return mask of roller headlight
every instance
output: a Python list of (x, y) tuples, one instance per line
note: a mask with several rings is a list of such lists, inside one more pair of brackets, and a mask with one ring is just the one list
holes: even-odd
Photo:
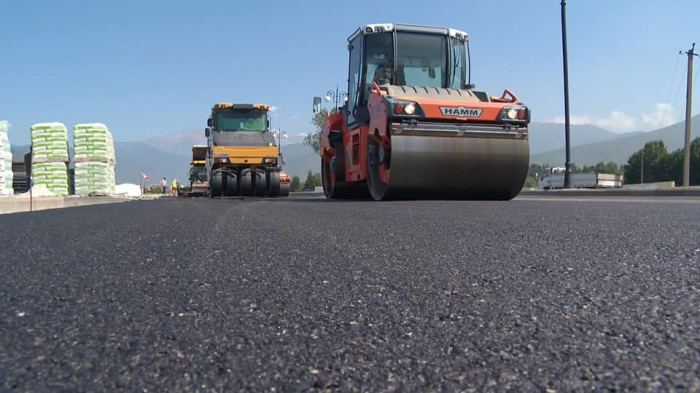
[(522, 124), (528, 124), (530, 121), (530, 111), (526, 106), (522, 105), (515, 106), (506, 106), (502, 108), (500, 115), (500, 121), (505, 123)]
[(404, 112), (409, 115), (413, 115), (415, 112), (415, 105), (411, 103), (411, 104), (406, 105), (404, 109)]
[(424, 116), (424, 113), (419, 103), (418, 102), (390, 97), (389, 98), (385, 98), (388, 114), (393, 117), (398, 118), (420, 118)]

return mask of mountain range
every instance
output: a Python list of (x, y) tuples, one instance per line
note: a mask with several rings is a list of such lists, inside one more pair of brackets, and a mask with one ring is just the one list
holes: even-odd
[[(148, 175), (152, 184), (165, 176), (168, 180), (176, 178), (185, 183), (187, 179), (192, 144), (207, 144), (203, 129), (188, 128), (171, 134), (149, 138), (142, 141), (124, 142), (115, 142), (116, 160), (116, 179), (118, 183), (141, 183), (140, 172)], [(682, 147), (684, 140), (684, 122), (676, 124), (653, 131), (619, 134), (591, 125), (572, 125), (570, 134), (571, 138), (571, 153), (572, 161), (580, 165), (593, 165), (599, 162), (613, 162), (624, 164), (632, 153), (640, 149), (647, 141), (662, 139), (670, 151)], [(532, 163), (556, 165), (564, 165), (564, 125), (556, 123), (532, 123), (530, 127), (530, 150)], [(320, 158), (311, 148), (298, 142), (293, 142), (288, 144), (282, 144), (283, 169), (292, 176), (299, 176), (303, 182), (309, 170), (320, 173)], [(692, 137), (700, 136), (700, 115), (693, 117)], [(12, 146), (13, 153), (16, 158), (28, 152), (29, 146)]]
[[(579, 144), (572, 143), (571, 150), (571, 161), (579, 165), (594, 165), (600, 162), (614, 162), (620, 165), (626, 164), (630, 156), (641, 148), (648, 142), (654, 140), (663, 140), (669, 152), (684, 146), (685, 130), (685, 122), (680, 122), (675, 124), (652, 131), (621, 134), (616, 138), (609, 140), (602, 140)], [(563, 166), (565, 159), (565, 151), (563, 145), (558, 149), (537, 153), (531, 152), (531, 162), (533, 163)], [(691, 140), (700, 136), (700, 114), (691, 118)], [(573, 141), (576, 131), (572, 126), (571, 135)]]

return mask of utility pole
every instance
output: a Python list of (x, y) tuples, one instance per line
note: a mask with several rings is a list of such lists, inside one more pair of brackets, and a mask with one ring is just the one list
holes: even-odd
[(644, 149), (642, 149), (641, 152), (641, 179), (640, 184), (644, 184)]
[(569, 99), (568, 74), (568, 60), (567, 45), (566, 22), (566, 14), (565, 10), (566, 4), (566, 0), (562, 0), (561, 3), (562, 38), (563, 56), (564, 89), (565, 115), (565, 144), (566, 158), (565, 165), (564, 188), (571, 188), (571, 170), (570, 147), (570, 122)]
[(683, 187), (689, 187), (690, 152), (691, 122), (692, 96), (692, 85), (693, 57), (699, 55), (694, 53), (695, 42), (693, 43), (691, 49), (684, 53), (681, 50), (680, 54), (686, 54), (688, 58), (687, 86), (686, 103), (685, 135), (683, 170)]

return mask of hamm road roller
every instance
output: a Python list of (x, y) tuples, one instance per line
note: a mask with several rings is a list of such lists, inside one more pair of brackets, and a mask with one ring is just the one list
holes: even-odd
[[(500, 97), (476, 90), (471, 81), (468, 35), (464, 32), (448, 28), (393, 24), (369, 24), (361, 27), (348, 38), (349, 64), (347, 99), (340, 111), (327, 115), (320, 137), (323, 190), (327, 198), (372, 198), (376, 200), (405, 199), (477, 199), (510, 200), (520, 192), (527, 174), (529, 162), (528, 126), (530, 122), (530, 110), (507, 88)], [(314, 97), (314, 112), (318, 113), (320, 98)]]
[(208, 195), (212, 197), (225, 196), (265, 196), (270, 197), (285, 196), (289, 194), (289, 176), (283, 172), (279, 166), (279, 150), (273, 134), (269, 129), (268, 106), (264, 104), (245, 104), (217, 103), (212, 108), (205, 132), (207, 138), (206, 169), (209, 181), (208, 186)]

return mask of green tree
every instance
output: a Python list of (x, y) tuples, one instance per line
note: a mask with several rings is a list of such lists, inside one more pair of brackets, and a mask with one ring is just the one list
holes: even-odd
[(696, 137), (691, 143), (690, 166), (690, 185), (700, 185), (700, 137)]
[(302, 186), (300, 178), (297, 176), (293, 176), (291, 180), (290, 187), (291, 191), (296, 192), (302, 191)]
[(328, 114), (328, 112), (324, 107), (320, 112), (313, 115), (311, 122), (312, 125), (314, 125), (314, 131), (309, 133), (304, 137), (303, 144), (311, 147), (316, 153), (320, 153), (320, 135), (323, 125)]
[(326, 118), (329, 113), (332, 114), (337, 113), (337, 110), (334, 108), (329, 111), (324, 108), (322, 108), (319, 113), (317, 113), (312, 117), (311, 124), (314, 125), (314, 131), (308, 134), (304, 137), (303, 144), (311, 147), (316, 153), (320, 153), (320, 135)]
[[(664, 175), (663, 177), (664, 181), (675, 181), (678, 186), (682, 185), (683, 165), (683, 160), (684, 154), (683, 149), (678, 149), (670, 153), (665, 156), (662, 162), (663, 171)], [(646, 165), (644, 169), (645, 175), (645, 181), (647, 181), (647, 169)]]
[(603, 163), (605, 162), (600, 162), (592, 166), (584, 165), (580, 172), (585, 173), (589, 173), (591, 172), (600, 173), (621, 174), (622, 172), (618, 164), (613, 162)]
[(527, 176), (523, 187), (526, 188), (536, 188), (538, 187), (538, 183), (537, 179), (531, 176)]
[(549, 166), (550, 165), (542, 165), (534, 163), (531, 163), (529, 167), (528, 173), (528, 177), (530, 177), (534, 179), (538, 179), (541, 175), (542, 176), (545, 171)]
[[(638, 184), (642, 181), (646, 183), (654, 182), (667, 181), (672, 173), (673, 160), (669, 159), (669, 154), (664, 142), (662, 140), (648, 141), (644, 147), (631, 155), (625, 167), (624, 176), (625, 174), (625, 183), (630, 184)], [(642, 180), (642, 159), (643, 161), (643, 174), (644, 176)]]
[[(665, 177), (666, 181), (675, 181), (677, 186), (683, 186), (683, 169), (684, 149), (680, 148), (668, 154), (663, 162)], [(700, 185), (700, 136), (691, 142), (690, 167), (690, 176), (689, 180), (691, 186)], [(645, 168), (645, 180), (646, 178), (646, 166)]]
[(312, 190), (316, 187), (321, 185), (321, 177), (320, 173), (318, 173), (314, 174), (310, 169), (307, 174), (307, 177), (302, 186), (303, 190), (311, 189)]

